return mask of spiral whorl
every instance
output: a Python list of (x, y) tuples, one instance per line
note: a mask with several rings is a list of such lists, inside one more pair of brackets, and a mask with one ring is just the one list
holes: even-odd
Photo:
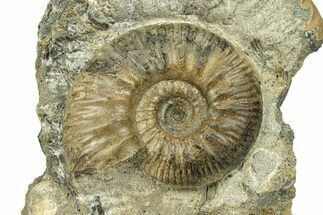
[(218, 181), (241, 163), (256, 140), (261, 123), (262, 113), (262, 101), (259, 84), (253, 70), (241, 53), (237, 51), (226, 41), (199, 27), (179, 23), (150, 26), (134, 30), (116, 39), (102, 51), (87, 72), (81, 73), (73, 86), (66, 106), (64, 127), (65, 131), (64, 141), (70, 160), (71, 170), (78, 171), (93, 168), (97, 169), (114, 165), (134, 156), (141, 147), (146, 150), (142, 165), (145, 172), (158, 181), (178, 187), (188, 187), (204, 185)]
[(155, 135), (155, 133), (172, 137), (184, 137), (189, 136), (196, 132), (200, 128), (207, 117), (207, 105), (205, 100), (198, 90), (193, 86), (185, 82), (170, 80), (162, 81), (151, 87), (141, 98), (136, 110), (136, 125), (140, 135), (145, 143), (148, 144), (150, 139)]

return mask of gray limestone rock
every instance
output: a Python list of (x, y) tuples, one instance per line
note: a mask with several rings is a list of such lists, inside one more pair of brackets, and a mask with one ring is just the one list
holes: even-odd
[[(293, 152), (293, 130), (283, 122), (280, 107), (288, 91), (292, 78), (300, 68), (308, 55), (320, 48), (323, 41), (323, 21), (311, 0), (238, 0), (216, 0), (208, 1), (186, 0), (67, 0), (51, 0), (39, 27), (38, 56), (36, 64), (40, 98), (37, 109), (42, 128), (39, 137), (42, 149), (47, 158), (47, 168), (43, 176), (36, 179), (29, 189), (22, 215), (55, 214), (139, 214), (179, 214), (183, 215), (200, 214), (234, 215), (247, 214), (291, 214), (291, 204), (296, 192), (294, 187), (296, 158)], [(131, 107), (135, 101), (148, 107), (150, 102), (165, 95), (156, 94), (150, 98), (149, 87), (158, 91), (163, 87), (167, 90), (176, 88), (179, 98), (190, 90), (193, 98), (197, 88), (205, 98), (205, 102), (188, 105), (189, 96), (171, 101), (179, 104), (173, 108), (163, 103), (166, 112), (158, 111), (158, 128), (171, 135), (157, 140), (146, 140), (151, 134), (140, 131), (146, 127), (153, 128), (148, 121), (141, 125), (139, 110)], [(116, 93), (130, 95), (131, 104), (127, 105), (131, 120), (120, 127), (112, 127), (120, 124), (117, 117), (122, 111), (123, 105), (109, 107), (118, 103)], [(180, 87), (167, 81), (175, 78), (189, 84)], [(165, 145), (165, 149), (158, 148), (164, 138), (176, 147)], [(130, 91), (125, 84), (116, 84), (122, 81), (135, 85), (135, 90)], [(132, 132), (135, 133), (133, 139), (119, 140)], [(235, 100), (234, 94), (244, 96), (246, 100)], [(210, 135), (198, 126), (212, 128)], [(189, 137), (187, 133), (200, 132), (198, 137)], [(177, 147), (186, 141), (189, 147)], [(208, 108), (208, 115), (203, 114), (204, 106)], [(164, 81), (162, 86), (152, 85)], [(189, 118), (192, 108), (195, 115)], [(200, 94), (196, 93), (196, 100), (200, 99)], [(226, 94), (223, 89), (233, 90)], [(217, 124), (209, 127), (212, 120)], [(134, 74), (135, 82), (129, 79)], [(206, 147), (204, 152), (197, 147)], [(112, 125), (104, 124), (110, 120)], [(214, 104), (212, 98), (218, 98)], [(213, 74), (220, 74), (214, 79)], [(155, 150), (162, 154), (157, 156)]]

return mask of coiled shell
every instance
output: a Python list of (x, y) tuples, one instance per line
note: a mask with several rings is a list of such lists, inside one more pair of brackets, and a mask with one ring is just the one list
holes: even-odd
[(71, 90), (65, 110), (64, 129), (64, 142), (69, 158), (69, 163), (72, 171), (82, 171), (88, 169), (99, 169), (117, 164), (135, 155), (139, 149), (145, 149), (146, 153), (142, 165), (143, 170), (154, 179), (176, 187), (191, 187), (205, 185), (218, 181), (241, 163), (256, 139), (261, 125), (262, 113), (262, 100), (259, 83), (252, 68), (243, 56), (225, 40), (200, 27), (182, 23), (173, 23), (145, 27), (133, 30), (115, 40), (104, 48), (86, 72), (80, 74)]

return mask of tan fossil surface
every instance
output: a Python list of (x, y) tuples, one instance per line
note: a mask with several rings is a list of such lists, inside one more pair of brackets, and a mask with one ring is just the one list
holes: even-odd
[(312, 1), (313, 0), (301, 0), (301, 3), (303, 7), (310, 10), (311, 12), (311, 17), (308, 21), (305, 26), (306, 29), (315, 33), (317, 37), (317, 39), (322, 41), (323, 39), (323, 20), (318, 10)]
[(39, 137), (42, 148), (47, 158), (47, 168), (44, 174), (32, 183), (26, 196), (26, 205), (21, 214), (107, 214), (111, 215), (172, 214), (188, 215), (195, 214), (239, 215), (244, 214), (291, 214), (292, 201), (295, 195), (295, 170), (296, 160), (293, 150), (293, 130), (283, 122), (280, 107), (288, 91), (292, 78), (302, 66), (304, 59), (322, 46), (322, 19), (312, 1), (277, 0), (269, 1), (250, 0), (246, 1), (222, 0), (203, 1), (189, 0), (124, 0), (77, 0), (65, 1), (51, 0), (39, 27), (38, 57), (36, 65), (40, 99), (37, 109), (42, 127)]
[[(221, 179), (234, 168), (241, 164), (257, 137), (262, 119), (262, 101), (259, 83), (253, 70), (244, 57), (225, 41), (199, 27), (180, 23), (147, 26), (129, 33), (113, 42), (110, 48), (105, 47), (98, 59), (77, 77), (67, 99), (63, 127), (63, 143), (67, 151), (71, 172), (98, 170), (116, 165), (132, 157), (140, 150), (144, 150), (142, 165), (146, 173), (157, 180), (176, 187), (192, 187), (211, 184)], [(134, 51), (131, 47), (133, 43), (142, 46)], [(118, 55), (117, 63), (111, 62), (113, 55)], [(98, 66), (102, 68), (103, 72), (97, 73)], [(194, 38), (188, 39), (191, 33), (195, 34)], [(104, 67), (110, 63), (110, 67)]]

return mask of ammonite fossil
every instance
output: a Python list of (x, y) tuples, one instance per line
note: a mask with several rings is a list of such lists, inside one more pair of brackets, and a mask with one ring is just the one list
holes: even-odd
[(175, 187), (191, 187), (205, 185), (218, 181), (241, 164), (257, 137), (262, 117), (262, 99), (259, 82), (254, 71), (241, 52), (224, 39), (210, 32), (206, 28), (183, 23), (170, 23), (166, 24), (151, 25), (132, 30), (107, 44), (88, 68), (77, 77), (70, 93), (65, 110), (64, 131), (63, 141), (68, 153), (70, 169), (75, 172), (91, 169), (99, 169), (111, 167), (133, 156), (142, 148), (145, 152), (141, 168), (152, 178)]

